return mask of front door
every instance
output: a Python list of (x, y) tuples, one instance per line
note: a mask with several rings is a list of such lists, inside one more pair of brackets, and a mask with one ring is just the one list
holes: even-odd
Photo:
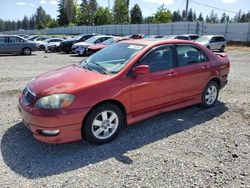
[(174, 50), (173, 46), (160, 46), (153, 49), (149, 52), (139, 61), (137, 65), (149, 65), (150, 69), (150, 73), (142, 75), (135, 76), (131, 76), (131, 102), (133, 112), (137, 112), (143, 110), (143, 112), (153, 110), (153, 108), (158, 108), (167, 104), (167, 103), (175, 101), (179, 99), (179, 93), (178, 85), (179, 85), (177, 69), (175, 66), (174, 57)]

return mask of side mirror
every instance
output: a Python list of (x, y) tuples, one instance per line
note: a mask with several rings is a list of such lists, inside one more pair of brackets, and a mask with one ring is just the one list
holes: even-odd
[(133, 75), (140, 75), (150, 73), (150, 69), (148, 65), (139, 65), (135, 67), (132, 72)]

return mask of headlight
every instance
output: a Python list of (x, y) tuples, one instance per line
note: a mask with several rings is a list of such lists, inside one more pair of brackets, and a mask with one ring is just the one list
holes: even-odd
[(72, 104), (75, 98), (73, 95), (69, 94), (54, 94), (52, 95), (40, 98), (35, 104), (36, 109), (37, 108), (48, 109), (57, 109), (66, 108)]

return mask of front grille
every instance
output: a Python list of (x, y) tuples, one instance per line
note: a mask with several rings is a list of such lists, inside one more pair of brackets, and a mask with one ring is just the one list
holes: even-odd
[(36, 95), (27, 87), (26, 87), (23, 92), (24, 98), (27, 103), (30, 104), (33, 102), (34, 102), (34, 101), (36, 97)]

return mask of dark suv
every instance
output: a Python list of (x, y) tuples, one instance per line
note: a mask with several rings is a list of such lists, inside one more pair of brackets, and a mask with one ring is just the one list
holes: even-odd
[(88, 39), (96, 35), (94, 34), (82, 34), (84, 35), (79, 35), (74, 37), (74, 38), (67, 39), (61, 42), (60, 46), (60, 50), (67, 53), (71, 52), (71, 48), (73, 45), (74, 44), (78, 42), (83, 42)]
[(36, 43), (31, 41), (29, 41), (23, 38), (18, 36), (8, 35), (2, 35), (4, 36), (0, 36), (0, 54), (18, 54), (29, 55), (34, 51), (40, 50), (36, 45)]

